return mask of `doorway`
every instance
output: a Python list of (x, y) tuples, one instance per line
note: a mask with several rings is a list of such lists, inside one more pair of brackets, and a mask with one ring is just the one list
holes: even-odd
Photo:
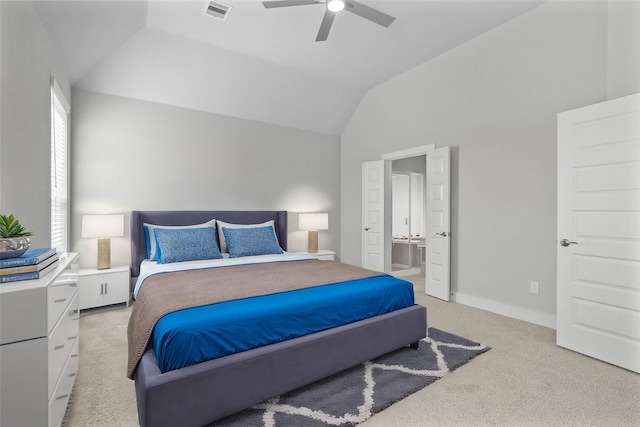
[(411, 275), (424, 274), (425, 222), (426, 159), (426, 154), (392, 161), (391, 210), (391, 236), (385, 236), (391, 238), (391, 273), (395, 275)]
[(424, 257), (425, 293), (446, 301), (450, 300), (450, 178), (451, 159), (450, 147), (446, 146), (435, 149), (435, 143), (398, 152), (383, 155), (382, 159), (362, 163), (362, 267), (372, 270), (397, 275), (402, 275), (392, 271), (392, 206), (391, 202), (392, 170), (392, 161), (422, 156), (425, 165), (425, 182), (424, 211), (422, 216), (424, 223)]

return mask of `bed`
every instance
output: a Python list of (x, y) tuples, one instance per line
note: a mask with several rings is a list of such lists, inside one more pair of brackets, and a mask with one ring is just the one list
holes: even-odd
[[(261, 259), (254, 264), (225, 266), (221, 268), (194, 268), (191, 272), (181, 270), (153, 274), (154, 262), (144, 261), (150, 257), (147, 246), (151, 246), (144, 225), (177, 226), (204, 224), (215, 218), (219, 224), (270, 224), (280, 246), (285, 252), (287, 248), (287, 211), (133, 211), (131, 215), (131, 274), (136, 282), (134, 310), (142, 313), (132, 314), (129, 327), (129, 365), (127, 374), (134, 379), (140, 426), (144, 427), (169, 426), (202, 426), (276, 396), (308, 384), (404, 346), (416, 346), (426, 335), (426, 308), (412, 303), (386, 308), (387, 295), (379, 299), (385, 301), (381, 314), (352, 314), (360, 310), (343, 310), (348, 315), (365, 317), (332, 326), (316, 326), (308, 332), (286, 338), (286, 334), (261, 345), (250, 344), (245, 348), (204, 361), (181, 362), (168, 368), (157, 342), (166, 343), (166, 338), (155, 341), (161, 322), (153, 323), (156, 316), (162, 320), (203, 310), (244, 303), (231, 294), (230, 300), (217, 302), (217, 296), (197, 296), (202, 303), (189, 308), (169, 307), (171, 314), (163, 315), (164, 307), (153, 316), (147, 314), (157, 303), (153, 300), (172, 301), (179, 293), (192, 295), (181, 290), (188, 285), (197, 289), (199, 278), (211, 274), (233, 276), (234, 286), (225, 287), (241, 295), (243, 287), (234, 284), (249, 280), (260, 294), (247, 299), (284, 297), (296, 293), (306, 301), (325, 300), (333, 305), (333, 297), (320, 296), (314, 283), (320, 265), (324, 271), (336, 266), (335, 281), (319, 287), (326, 289), (334, 288), (341, 294), (347, 286), (359, 287), (374, 295), (379, 282), (403, 282), (389, 276), (330, 261), (309, 260), (284, 252), (282, 262), (262, 261), (270, 256), (247, 257)], [(144, 316), (151, 317), (154, 328), (145, 341), (132, 331)], [(265, 269), (282, 270), (280, 278), (294, 270), (299, 272), (296, 280), (282, 279), (271, 285), (264, 274)], [(263, 320), (241, 319), (230, 323), (261, 325)], [(328, 320), (304, 304), (308, 314), (298, 318), (313, 317)], [(292, 290), (285, 292), (275, 291), (269, 286), (282, 286)], [(231, 232), (225, 228), (231, 237), (245, 235), (243, 230)], [(203, 313), (189, 316), (203, 324)], [(349, 296), (359, 303), (350, 305), (360, 307), (361, 299), (375, 299)], [(164, 287), (170, 293), (161, 296), (156, 289)], [(218, 232), (215, 237), (219, 246), (223, 246), (220, 237)], [(229, 339), (226, 344), (236, 345), (236, 339)], [(215, 291), (204, 290), (208, 294), (226, 293)], [(171, 252), (166, 249), (161, 256), (170, 256)], [(330, 305), (331, 312), (342, 310)], [(313, 285), (301, 285), (297, 282), (308, 282)], [(166, 286), (175, 282), (180, 286)], [(208, 301), (216, 301), (214, 307)]]

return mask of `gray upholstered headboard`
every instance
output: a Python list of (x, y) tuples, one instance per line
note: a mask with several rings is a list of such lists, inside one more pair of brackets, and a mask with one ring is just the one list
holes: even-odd
[(244, 224), (262, 223), (274, 219), (276, 234), (283, 249), (287, 251), (287, 211), (132, 211), (131, 218), (131, 278), (138, 277), (140, 264), (147, 256), (145, 234), (143, 224), (147, 223), (161, 225), (189, 225), (203, 223), (213, 219), (218, 219), (229, 223)]

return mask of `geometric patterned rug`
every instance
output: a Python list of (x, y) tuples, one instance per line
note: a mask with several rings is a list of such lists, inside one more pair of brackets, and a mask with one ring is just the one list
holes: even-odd
[(363, 422), (375, 414), (432, 383), (481, 354), (489, 350), (489, 347), (434, 328), (428, 328), (428, 337), (420, 341), (419, 349), (404, 348), (359, 365), (309, 385), (269, 400), (209, 425), (217, 427), (297, 427), (353, 426)]

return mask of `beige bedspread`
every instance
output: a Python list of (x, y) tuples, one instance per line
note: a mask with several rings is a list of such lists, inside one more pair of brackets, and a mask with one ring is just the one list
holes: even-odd
[(318, 286), (378, 276), (383, 274), (358, 267), (331, 261), (306, 260), (243, 265), (164, 273), (151, 276), (145, 280), (134, 305), (128, 327), (128, 377), (132, 378), (138, 363), (147, 346), (156, 323), (163, 316), (174, 311), (254, 296), (260, 296)]

